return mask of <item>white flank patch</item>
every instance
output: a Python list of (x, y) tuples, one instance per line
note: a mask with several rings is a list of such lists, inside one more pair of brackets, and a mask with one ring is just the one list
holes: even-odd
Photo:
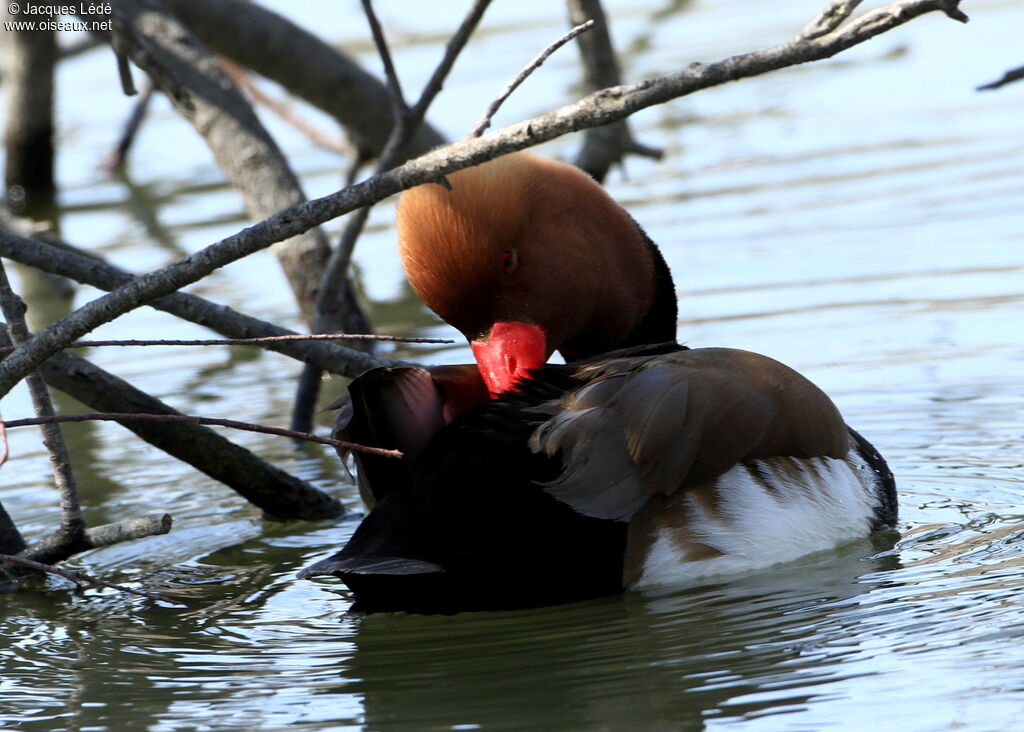
[(822, 457), (798, 462), (811, 464), (818, 469), (802, 472), (803, 485), (794, 485), (791, 473), (775, 469), (779, 461), (771, 459), (755, 461), (776, 491), (769, 491), (741, 465), (735, 466), (717, 480), (716, 489), (720, 500), (718, 515), (712, 515), (697, 501), (687, 496), (683, 499), (686, 513), (690, 518), (688, 529), (695, 540), (719, 550), (723, 555), (689, 562), (673, 539), (672, 529), (660, 529), (645, 559), (643, 576), (633, 587), (680, 584), (712, 575), (730, 574), (754, 570), (793, 560), (810, 553), (830, 549), (842, 543), (868, 534), (878, 501), (876, 490), (876, 476), (854, 450), (844, 459)]

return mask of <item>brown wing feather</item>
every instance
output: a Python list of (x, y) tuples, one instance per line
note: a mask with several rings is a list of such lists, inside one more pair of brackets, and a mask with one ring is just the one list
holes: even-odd
[(849, 450), (849, 436), (838, 410), (826, 395), (800, 374), (769, 357), (735, 349), (707, 348), (644, 358), (614, 359), (580, 368), (575, 375), (588, 383), (542, 408), (552, 416), (535, 431), (530, 442), (535, 452), (561, 453), (564, 471), (544, 488), (582, 513), (608, 519), (627, 520), (655, 493), (666, 495), (711, 481), (741, 460), (777, 456), (807, 457), (843, 457)]

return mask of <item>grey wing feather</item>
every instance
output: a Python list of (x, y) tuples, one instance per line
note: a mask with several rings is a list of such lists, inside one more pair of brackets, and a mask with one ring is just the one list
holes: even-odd
[(445, 568), (431, 562), (413, 559), (390, 557), (356, 556), (344, 558), (330, 557), (315, 563), (297, 573), (297, 578), (303, 579), (315, 576), (346, 574), (407, 575), (418, 574), (427, 574), (443, 572)]

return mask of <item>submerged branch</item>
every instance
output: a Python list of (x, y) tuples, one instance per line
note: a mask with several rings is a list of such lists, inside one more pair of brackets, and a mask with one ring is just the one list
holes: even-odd
[(68, 570), (22, 557), (0, 553), (0, 561), (28, 568), (61, 577), (74, 583), (80, 593), (83, 583), (116, 590), (121, 592), (172, 605), (187, 607), (186, 603), (158, 594), (131, 588), (106, 581), (77, 570)]
[[(588, 19), (595, 21), (594, 31), (578, 37), (577, 42), (584, 68), (584, 84), (587, 92), (622, 84), (621, 71), (612, 41), (607, 17), (599, 0), (568, 0), (569, 19), (571, 24), (578, 24)], [(609, 124), (589, 129), (584, 133), (583, 144), (575, 159), (575, 165), (585, 171), (599, 182), (603, 181), (612, 166), (621, 163), (626, 155), (630, 153), (657, 159), (662, 158), (662, 151), (643, 145), (634, 139), (627, 120), (620, 120)]]

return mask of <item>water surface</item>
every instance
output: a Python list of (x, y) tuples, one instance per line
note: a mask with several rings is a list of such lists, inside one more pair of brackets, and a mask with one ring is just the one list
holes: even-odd
[[(185, 599), (185, 612), (97, 589), (78, 596), (52, 577), (0, 598), (0, 727), (24, 729), (626, 729), (1011, 729), (1024, 727), (1024, 457), (1024, 214), (1024, 84), (981, 95), (972, 89), (1021, 63), (1019, 37), (1024, 10), (1012, 0), (966, 2), (970, 25), (926, 17), (835, 59), (702, 93), (638, 115), (632, 122), (641, 140), (667, 149), (665, 161), (632, 160), (607, 185), (662, 246), (680, 288), (680, 339), (694, 346), (721, 345), (760, 351), (800, 369), (833, 397), (851, 423), (887, 455), (901, 489), (902, 516), (897, 531), (764, 572), (659, 594), (636, 594), (532, 611), (435, 617), (348, 615), (349, 599), (335, 582), (294, 581), (294, 572), (347, 540), (357, 521), (272, 523), (226, 489), (108, 424), (72, 425), (66, 430), (91, 524), (166, 509), (176, 517), (173, 533), (77, 556), (68, 565)], [(61, 228), (66, 238), (139, 272), (163, 265), (241, 228), (246, 218), (202, 144), (161, 99), (133, 152), (129, 180), (109, 180), (97, 168), (131, 102), (120, 97), (109, 56), (96, 52), (67, 63), (60, 75)], [(237, 348), (96, 350), (89, 357), (186, 412), (284, 424), (298, 366), (283, 357)], [(630, 3), (608, 2), (628, 78), (637, 78), (785, 40), (800, 28), (816, 4), (742, 2)], [(496, 3), (430, 117), (452, 138), (463, 135), (495, 92), (530, 56), (560, 34), (564, 20), (557, 3)], [(396, 260), (389, 203), (375, 212), (357, 255), (360, 281), (383, 332), (453, 336), (410, 295)], [(56, 499), (36, 434), (12, 432), (13, 460), (3, 468), (3, 504), (29, 536), (45, 532), (56, 522)], [(269, 253), (229, 266), (192, 290), (284, 325), (298, 326), (288, 290)], [(445, 4), (420, 17), (391, 6), (381, 8), (409, 91), (423, 83), (461, 9)], [(232, 438), (359, 508), (358, 497), (332, 453), (264, 436), (233, 432)], [(541, 112), (574, 98), (578, 78), (573, 50), (558, 54), (512, 98), (499, 124)], [(356, 4), (272, 3), (376, 66)], [(336, 190), (345, 163), (265, 114), (312, 196)], [(145, 308), (99, 330), (98, 335), (201, 337), (203, 330)], [(469, 351), (457, 346), (395, 350), (398, 355), (433, 362), (465, 362)], [(3, 401), (6, 418), (28, 414), (28, 399), (20, 389)], [(543, 147), (547, 155), (570, 158), (579, 140), (564, 139)], [(310, 121), (330, 129), (324, 117), (300, 107)], [(327, 384), (325, 401), (344, 388), (340, 380)], [(54, 304), (31, 301), (39, 319)], [(76, 305), (97, 294), (83, 287)]]

